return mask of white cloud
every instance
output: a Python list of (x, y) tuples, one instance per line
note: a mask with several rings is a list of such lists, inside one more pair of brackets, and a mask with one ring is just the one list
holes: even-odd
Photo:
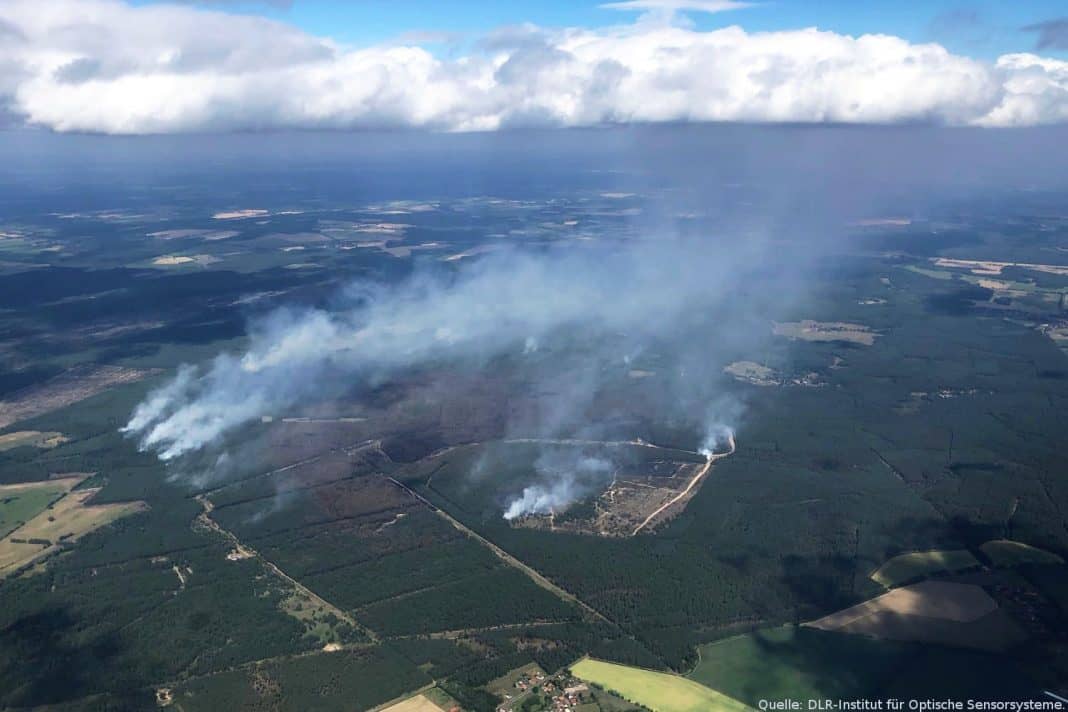
[(737, 0), (622, 0), (617, 2), (611, 2), (600, 5), (600, 8), (618, 10), (656, 11), (692, 11), (710, 13), (717, 13), (751, 6), (750, 2), (741, 2)]
[[(1007, 126), (1068, 121), (1068, 62), (1026, 54), (1005, 55), (992, 63), (955, 55), (937, 44), (914, 44), (890, 35), (846, 36), (813, 28), (760, 34), (733, 27), (704, 32), (646, 18), (634, 24), (596, 29), (547, 29), (529, 26), (495, 34), (465, 56), (442, 58), (417, 45), (350, 48), (275, 21), (185, 5), (131, 6), (118, 0), (5, 0), (0, 6), (0, 115), (56, 130), (130, 133), (281, 128), (404, 126), (449, 130), (488, 130), (517, 125), (591, 125), (622, 122), (693, 121), (882, 122), (924, 121), (960, 125)], [(685, 7), (725, 5), (711, 0), (637, 0), (646, 5)]]

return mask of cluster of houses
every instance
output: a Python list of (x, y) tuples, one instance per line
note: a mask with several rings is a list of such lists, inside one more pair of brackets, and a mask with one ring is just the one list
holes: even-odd
[(518, 703), (524, 699), (528, 693), (539, 691), (550, 698), (547, 709), (556, 712), (573, 712), (578, 706), (589, 699), (589, 687), (583, 682), (564, 673), (549, 677), (539, 671), (522, 673), (514, 682), (515, 694), (505, 694), (506, 701), (497, 707), (497, 712), (511, 712), (519, 707)]
[(571, 712), (589, 696), (589, 689), (587, 685), (577, 680), (573, 680), (568, 684), (560, 688), (557, 694), (552, 695), (552, 709), (556, 712)]

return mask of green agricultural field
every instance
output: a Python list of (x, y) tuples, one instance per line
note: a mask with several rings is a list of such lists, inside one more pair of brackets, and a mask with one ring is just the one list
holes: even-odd
[(680, 676), (585, 658), (572, 666), (571, 671), (577, 677), (615, 692), (624, 698), (656, 712), (700, 712), (744, 710), (749, 709), (745, 704), (696, 682)]
[(758, 699), (808, 699), (869, 694), (877, 690), (906, 654), (908, 645), (846, 634), (792, 626), (785, 626), (742, 635), (699, 647), (699, 663), (687, 676), (696, 682), (718, 689), (735, 698), (755, 705)]
[(881, 585), (890, 588), (938, 573), (957, 572), (980, 566), (979, 561), (967, 550), (930, 550), (932, 551), (913, 552), (896, 556), (890, 559), (871, 575), (872, 579)]
[(993, 540), (982, 544), (980, 548), (983, 552), (995, 565), (1008, 567), (1025, 564), (1061, 564), (1065, 561), (1056, 554), (1020, 542), (1009, 540)]
[[(790, 626), (785, 626), (734, 637), (699, 647), (699, 663), (686, 677), (756, 707), (758, 700), (876, 698), (897, 695), (936, 697), (961, 694), (960, 685), (966, 680), (969, 695), (976, 699), (1024, 698), (1035, 692), (1033, 684), (1007, 656), (918, 643), (874, 639), (863, 636)], [(971, 669), (990, 671), (982, 675), (966, 675), (962, 671)], [(931, 670), (956, 671), (942, 675), (932, 674)]]
[(69, 483), (35, 483), (19, 486), (0, 487), (0, 537), (3, 537), (38, 514), (71, 487)]

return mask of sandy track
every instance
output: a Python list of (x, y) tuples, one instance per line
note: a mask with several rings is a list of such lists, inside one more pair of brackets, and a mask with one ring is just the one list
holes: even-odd
[(685, 489), (647, 516), (645, 520), (634, 529), (632, 536), (636, 535), (659, 515), (673, 505), (684, 499), (707, 474), (710, 470), (714, 462), (734, 453), (736, 448), (735, 438), (732, 433), (729, 437), (729, 447), (728, 452), (708, 455), (705, 465), (695, 474)]

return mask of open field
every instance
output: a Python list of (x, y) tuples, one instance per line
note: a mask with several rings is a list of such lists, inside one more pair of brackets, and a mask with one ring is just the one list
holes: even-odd
[(981, 275), (1000, 275), (1005, 268), (1015, 267), (1032, 271), (1061, 276), (1068, 276), (1068, 265), (1041, 264), (1017, 262), (1008, 262), (939, 258), (933, 258), (932, 261), (936, 266), (969, 270), (972, 274)]
[(622, 697), (656, 712), (707, 712), (748, 710), (748, 706), (734, 699), (684, 677), (585, 658), (570, 667), (575, 676), (616, 693)]
[(1009, 540), (992, 540), (981, 545), (982, 552), (997, 566), (1009, 567), (1024, 564), (1063, 564), (1064, 560), (1056, 554), (1020, 542)]
[(72, 478), (11, 485), (0, 485), (0, 537), (5, 537), (12, 531), (30, 521), (54, 501), (67, 492), (81, 480)]
[(962, 622), (974, 621), (994, 611), (997, 606), (987, 593), (978, 586), (937, 581), (928, 581), (896, 589), (873, 599), (811, 622), (806, 625), (825, 630), (855, 629), (865, 621), (884, 613), (905, 617), (914, 616)]
[(782, 380), (781, 375), (772, 368), (750, 361), (736, 361), (724, 367), (724, 371), (739, 381), (766, 387), (779, 385)]
[(822, 630), (863, 635), (881, 639), (924, 642), (994, 651), (1005, 650), (1025, 640), (1028, 634), (1011, 618), (996, 603), (980, 586), (940, 581), (927, 581), (922, 583), (894, 589), (889, 593), (804, 625)]
[[(762, 700), (785, 700), (879, 698), (894, 694), (919, 697), (968, 694), (974, 698), (1001, 698), (1014, 695), (1024, 698), (1037, 692), (1030, 681), (1004, 657), (988, 653), (920, 643), (885, 640), (800, 626), (787, 625), (737, 636), (700, 646), (697, 666), (686, 676), (755, 707)], [(965, 680), (956, 679), (962, 672), (969, 670)]]
[(95, 505), (87, 503), (99, 492), (98, 488), (70, 491), (0, 540), (0, 577), (7, 575), (29, 563), (55, 552), (68, 543), (72, 543), (94, 530), (127, 515), (144, 510), (147, 506), (142, 502), (133, 502)]
[(873, 345), (878, 334), (871, 331), (870, 327), (861, 324), (841, 322), (822, 322), (810, 320), (804, 320), (797, 322), (775, 322), (773, 326), (773, 333), (792, 339), (813, 342), (846, 342), (869, 346)]
[(938, 573), (963, 571), (981, 565), (968, 550), (933, 550), (921, 552), (912, 552), (896, 556), (890, 559), (871, 575), (872, 579), (881, 585), (890, 588)]
[[(379, 712), (443, 712), (443, 708), (436, 704), (424, 694), (420, 694), (380, 709)], [(448, 712), (448, 708), (444, 708), (444, 712)]]
[(760, 699), (805, 699), (873, 694), (892, 673), (907, 652), (906, 644), (878, 641), (865, 637), (792, 626), (783, 626), (729, 638), (700, 646), (697, 665), (686, 677), (755, 706)]
[(18, 431), (0, 435), (0, 452), (23, 446), (31, 446), (43, 449), (48, 449), (56, 447), (69, 440), (60, 432), (43, 432), (30, 430), (28, 431)]

